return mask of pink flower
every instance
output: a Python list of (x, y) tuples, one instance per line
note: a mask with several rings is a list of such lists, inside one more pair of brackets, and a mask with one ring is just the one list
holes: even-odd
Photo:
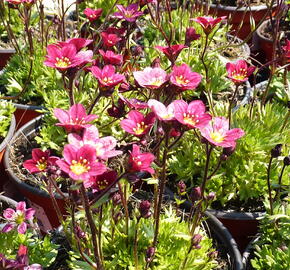
[(85, 145), (79, 148), (73, 145), (68, 144), (64, 146), (63, 155), (64, 159), (56, 162), (60, 169), (69, 175), (70, 178), (74, 180), (88, 180), (91, 176), (95, 176), (104, 173), (107, 169), (105, 165), (101, 163), (96, 161), (96, 152), (95, 148), (90, 145)]
[(201, 25), (201, 26), (206, 34), (208, 35), (212, 31), (215, 26), (223, 20), (226, 19), (226, 16), (218, 17), (219, 18), (214, 18), (210, 16), (202, 16), (204, 17), (199, 17), (192, 19), (194, 21)]
[(130, 99), (125, 98), (122, 94), (119, 94), (120, 99), (131, 109), (139, 110), (148, 108), (148, 104), (145, 102), (143, 102), (139, 100), (134, 98)]
[(290, 61), (290, 40), (287, 39), (286, 42), (285, 46), (282, 47), (282, 48), (284, 52), (284, 56), (287, 60), (288, 64)]
[(56, 162), (59, 158), (54, 156), (50, 156), (50, 152), (51, 151), (47, 150), (43, 152), (41, 149), (36, 148), (32, 150), (32, 159), (28, 160), (26, 160), (23, 164), (24, 168), (28, 170), (31, 173), (36, 173), (46, 171), (49, 166), (54, 166)]
[(186, 125), (190, 128), (202, 128), (208, 124), (208, 123), (211, 119), (211, 115), (207, 113), (205, 113), (206, 109), (206, 108), (202, 101), (198, 100), (193, 101), (188, 104), (185, 101), (181, 100), (176, 100), (173, 102), (174, 106), (174, 114), (177, 121), (184, 125)]
[(189, 66), (184, 63), (180, 66), (174, 66), (173, 69), (172, 73), (170, 75), (170, 82), (175, 85), (182, 91), (195, 89), (199, 84), (201, 81), (202, 77), (199, 73), (193, 72), (191, 70)]
[(226, 66), (227, 73), (229, 78), (236, 84), (240, 84), (248, 80), (248, 77), (254, 72), (255, 68), (254, 66), (250, 66), (249, 68), (245, 60), (239, 60), (234, 63), (227, 63)]
[(68, 135), (68, 140), (69, 144), (71, 144), (79, 148), (85, 145), (91, 145), (95, 150), (97, 159), (106, 160), (112, 157), (122, 154), (122, 151), (119, 151), (115, 150), (116, 144), (117, 146), (117, 141), (114, 137), (110, 136), (99, 138), (99, 134), (98, 129), (94, 126), (90, 126), (84, 130), (82, 137), (76, 133), (72, 133)]
[(148, 104), (149, 108), (153, 111), (159, 120), (164, 121), (170, 121), (175, 119), (174, 114), (174, 104), (172, 103), (167, 106), (167, 107), (162, 103), (156, 100), (152, 99), (151, 98), (148, 102)]
[(104, 52), (103, 50), (99, 50), (99, 52), (102, 56), (105, 64), (117, 65), (121, 65), (123, 61), (123, 56), (119, 54), (116, 54), (112, 51), (108, 51)]
[(132, 172), (139, 172), (146, 171), (151, 174), (155, 173), (154, 172), (154, 169), (150, 167), (155, 157), (153, 154), (149, 153), (141, 153), (140, 151), (140, 147), (134, 143), (132, 152), (130, 153), (129, 162), (128, 160), (129, 166), (129, 170)]
[(72, 44), (68, 44), (61, 47), (56, 44), (52, 44), (47, 46), (47, 52), (46, 59), (44, 62), (44, 64), (50, 67), (58, 69), (60, 71), (65, 71), (70, 68), (79, 67), (80, 67), (92, 61), (93, 53), (91, 50), (77, 52), (76, 46)]
[(126, 21), (131, 22), (135, 22), (138, 17), (144, 14), (142, 13), (144, 12), (138, 11), (138, 9), (139, 5), (135, 3), (136, 4), (132, 4), (127, 7), (125, 7), (122, 5), (116, 5), (117, 9), (118, 7), (119, 12), (115, 12), (113, 15), (113, 17), (126, 20)]
[(196, 40), (200, 38), (200, 35), (196, 33), (196, 29), (193, 27), (189, 27), (186, 29), (185, 40), (185, 44), (186, 46), (190, 46), (191, 42)]
[(59, 109), (59, 108), (54, 109), (54, 116), (61, 122), (56, 124), (58, 126), (62, 126), (69, 132), (81, 130), (89, 126), (89, 123), (99, 117), (98, 116), (93, 114), (87, 115), (84, 106), (81, 104), (75, 104), (68, 110)]
[(117, 177), (117, 173), (114, 171), (109, 171), (100, 175), (92, 177), (88, 180), (85, 180), (84, 183), (85, 188), (92, 188), (92, 191), (95, 192), (99, 192), (106, 189), (116, 182)]
[(121, 39), (122, 38), (120, 38), (115, 34), (111, 34), (104, 32), (101, 33), (102, 40), (105, 45), (105, 46), (110, 47), (112, 47), (116, 45)]
[(113, 87), (119, 84), (124, 81), (125, 81), (125, 76), (121, 74), (117, 73), (115, 73), (115, 67), (111, 65), (107, 65), (102, 69), (101, 69), (96, 66), (91, 67), (91, 71), (93, 75), (98, 81), (100, 86), (103, 87)]
[(22, 3), (24, 1), (22, 0), (4, 0), (8, 3), (14, 5), (18, 5)]
[(180, 44), (178, 45), (167, 46), (165, 47), (159, 46), (155, 46), (155, 48), (164, 53), (168, 59), (172, 62), (176, 62), (175, 61), (180, 53), (184, 48), (187, 48), (187, 46)]
[(230, 129), (229, 131), (229, 122), (226, 118), (222, 117), (215, 117), (205, 127), (200, 130), (202, 136), (208, 140), (208, 141), (214, 145), (223, 147), (227, 148), (228, 147), (235, 147), (236, 145), (236, 140), (240, 138), (245, 134), (243, 130), (238, 128)]
[(8, 208), (3, 211), (3, 217), (9, 222), (3, 227), (2, 232), (8, 232), (10, 231), (17, 226), (18, 233), (23, 234), (27, 231), (27, 226), (26, 221), (30, 221), (32, 220), (35, 213), (35, 210), (31, 208), (26, 209), (26, 203), (23, 201), (19, 202), (18, 201), (16, 208), (16, 212), (13, 208)]
[(156, 68), (146, 67), (143, 71), (139, 71), (133, 72), (134, 77), (140, 86), (149, 88), (150, 89), (156, 89), (162, 86), (167, 80), (167, 76), (166, 72), (162, 69), (158, 67)]
[(90, 22), (92, 22), (98, 19), (101, 15), (103, 10), (101, 8), (97, 9), (86, 8), (84, 11), (85, 16), (89, 19)]
[(154, 113), (149, 113), (145, 118), (143, 114), (138, 111), (133, 110), (129, 112), (128, 117), (128, 118), (121, 121), (121, 125), (122, 129), (129, 133), (134, 135), (137, 136), (141, 136), (148, 133), (155, 120), (155, 118)]
[(64, 42), (59, 42), (55, 44), (62, 48), (63, 47), (68, 46), (66, 45), (71, 44), (75, 46), (77, 51), (79, 52), (82, 49), (86, 47), (92, 43), (93, 41), (93, 40), (81, 38), (73, 38), (69, 39)]

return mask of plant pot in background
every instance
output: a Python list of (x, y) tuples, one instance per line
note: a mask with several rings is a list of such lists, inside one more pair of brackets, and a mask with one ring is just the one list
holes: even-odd
[(8, 61), (13, 54), (15, 54), (16, 51), (13, 49), (0, 49), (0, 70), (2, 70), (6, 65)]
[[(52, 201), (47, 192), (37, 187), (30, 185), (19, 179), (15, 173), (12, 169), (11, 165), (13, 161), (12, 150), (11, 148), (8, 148), (4, 156), (4, 165), (8, 176), (10, 181), (15, 184), (22, 195), (26, 197), (29, 202), (30, 206), (36, 210), (36, 216), (40, 223), (39, 225), (42, 231), (47, 231), (57, 227), (60, 225), (56, 212), (54, 209)], [(11, 141), (11, 145), (15, 145), (18, 141), (23, 139), (31, 141), (40, 127), (41, 123), (42, 116), (39, 116), (26, 124), (17, 131), (13, 137)], [(55, 193), (55, 197), (57, 202), (60, 209), (63, 214), (65, 213), (65, 201), (59, 194)], [(19, 166), (23, 166), (20, 163)]]
[(7, 178), (7, 176), (5, 173), (5, 172), (2, 160), (7, 146), (12, 138), (14, 134), (16, 125), (16, 121), (14, 115), (12, 115), (11, 122), (8, 132), (5, 139), (4, 139), (0, 145), (0, 193), (3, 189), (3, 186)]
[(14, 105), (16, 108), (15, 114), (16, 122), (16, 130), (20, 129), (21, 127), (33, 119), (40, 115), (41, 115), (40, 110), (43, 110), (43, 107), (38, 106), (26, 105), (14, 103)]
[(243, 253), (242, 257), (243, 267), (244, 270), (251, 270), (253, 269), (251, 265), (251, 260), (254, 256), (254, 245), (258, 242), (260, 238), (259, 234), (257, 234), (254, 239), (250, 242)]

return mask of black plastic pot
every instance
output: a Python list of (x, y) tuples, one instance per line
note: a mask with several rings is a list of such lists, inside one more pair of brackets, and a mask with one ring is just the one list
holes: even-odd
[[(50, 230), (59, 226), (59, 221), (56, 213), (54, 209), (52, 201), (48, 193), (38, 188), (25, 183), (15, 175), (12, 169), (10, 164), (13, 162), (11, 154), (11, 149), (7, 149), (7, 150), (4, 156), (4, 165), (8, 176), (10, 181), (15, 184), (23, 196), (27, 198), (32, 208), (36, 209), (36, 216), (40, 222), (40, 227), (42, 231), (46, 231)], [(12, 146), (20, 139), (24, 137), (29, 140), (32, 140), (36, 133), (39, 129), (42, 121), (42, 116), (39, 116), (26, 124), (17, 131), (13, 137), (11, 141)], [(58, 193), (54, 193), (57, 202), (63, 214), (65, 212), (65, 201)], [(21, 164), (18, 165), (21, 166)]]
[(254, 257), (254, 245), (259, 241), (260, 237), (258, 234), (257, 234), (253, 240), (249, 243), (243, 254), (242, 260), (244, 268), (244, 270), (251, 270), (254, 268), (252, 268), (250, 260)]
[(0, 202), (1, 204), (5, 204), (6, 206), (16, 208), (17, 204), (18, 203), (14, 200), (8, 197), (1, 195), (0, 196)]

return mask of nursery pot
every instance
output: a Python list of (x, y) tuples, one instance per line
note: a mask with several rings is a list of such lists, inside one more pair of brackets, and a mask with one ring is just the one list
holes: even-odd
[[(219, 17), (226, 16), (233, 29), (232, 34), (237, 35), (239, 38), (244, 39), (251, 33), (251, 26), (250, 21), (252, 16), (256, 24), (260, 22), (266, 14), (268, 9), (266, 5), (252, 6), (249, 10), (249, 7), (224, 6), (220, 4), (210, 4), (209, 14)], [(239, 26), (243, 20), (243, 24), (239, 30), (239, 27)], [(274, 13), (276, 5), (273, 12)]]
[[(19, 179), (13, 171), (11, 165), (14, 161), (12, 155), (10, 147), (5, 153), (4, 158), (4, 165), (10, 181), (15, 184), (23, 196), (27, 198), (32, 208), (36, 209), (36, 216), (39, 221), (41, 230), (45, 232), (52, 229), (52, 228), (56, 228), (60, 224), (55, 210), (53, 206), (53, 203), (49, 195), (46, 191), (42, 190), (37, 187), (30, 185)], [(36, 133), (39, 129), (41, 125), (42, 116), (39, 116), (26, 124), (17, 131), (13, 137), (11, 141), (11, 145), (16, 144), (18, 140), (25, 138), (28, 140), (32, 140)], [(65, 214), (65, 200), (57, 193), (55, 193), (54, 196), (62, 213)], [(20, 163), (19, 166), (23, 166)]]
[(15, 50), (13, 49), (0, 49), (0, 70), (2, 70), (6, 65), (8, 61), (13, 54), (15, 54)]
[(8, 132), (6, 136), (0, 145), (0, 193), (2, 190), (4, 182), (5, 184), (6, 178), (8, 176), (6, 176), (2, 161), (5, 150), (11, 139), (15, 131), (16, 123), (16, 121), (14, 115), (12, 115), (10, 126)]
[(16, 108), (15, 114), (16, 122), (16, 128), (17, 130), (27, 123), (41, 114), (39, 111), (44, 109), (43, 108), (43, 107), (38, 106), (26, 105), (14, 103), (14, 105)]
[(242, 269), (246, 270), (250, 270), (254, 268), (251, 267), (251, 263), (250, 261), (254, 256), (254, 245), (258, 242), (260, 238), (259, 234), (257, 234), (253, 240), (249, 243), (244, 252), (242, 256), (242, 260), (244, 268)]

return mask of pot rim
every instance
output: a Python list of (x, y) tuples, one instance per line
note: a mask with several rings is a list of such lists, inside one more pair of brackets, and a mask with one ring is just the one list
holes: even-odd
[(16, 120), (14, 114), (13, 114), (11, 118), (10, 126), (8, 132), (6, 136), (0, 145), (0, 152), (2, 152), (6, 147), (12, 139), (13, 137), (14, 131), (15, 133), (16, 124)]
[(44, 110), (45, 108), (46, 107), (33, 105), (28, 105), (17, 103), (13, 103), (13, 105), (17, 108), (15, 109), (30, 110)]
[[(42, 197), (50, 198), (49, 194), (45, 191), (35, 187), (27, 184), (18, 178), (13, 172), (9, 163), (9, 159), (10, 155), (11, 152), (9, 147), (6, 149), (3, 160), (4, 162), (4, 166), (9, 178), (10, 179), (16, 183), (19, 187), (27, 191), (35, 194)], [(14, 135), (11, 140), (11, 144), (21, 136), (25, 135), (29, 135), (39, 128), (40, 128), (41, 121), (44, 116), (42, 115), (33, 119), (20, 128)], [(56, 199), (63, 199), (61, 195), (56, 192), (53, 193)], [(68, 193), (64, 193), (65, 196), (68, 197)]]
[(263, 30), (265, 26), (266, 28), (266, 25), (271, 21), (268, 19), (263, 22), (261, 24), (258, 28), (256, 32), (257, 36), (262, 40), (262, 42), (264, 41), (273, 43), (273, 40), (270, 39), (262, 35), (261, 30), (262, 32), (262, 28)]
[(0, 48), (0, 54), (12, 54), (16, 53), (16, 50), (12, 48), (10, 49), (4, 49)]
[[(266, 5), (262, 5), (254, 6), (249, 9), (249, 7), (248, 6), (244, 7), (228, 6), (227, 6), (220, 4), (215, 4), (211, 3), (210, 6), (210, 7), (214, 9), (223, 10), (232, 11), (241, 12), (259, 11), (267, 9), (269, 7)], [(276, 7), (277, 5), (278, 4), (274, 4), (273, 7)]]

